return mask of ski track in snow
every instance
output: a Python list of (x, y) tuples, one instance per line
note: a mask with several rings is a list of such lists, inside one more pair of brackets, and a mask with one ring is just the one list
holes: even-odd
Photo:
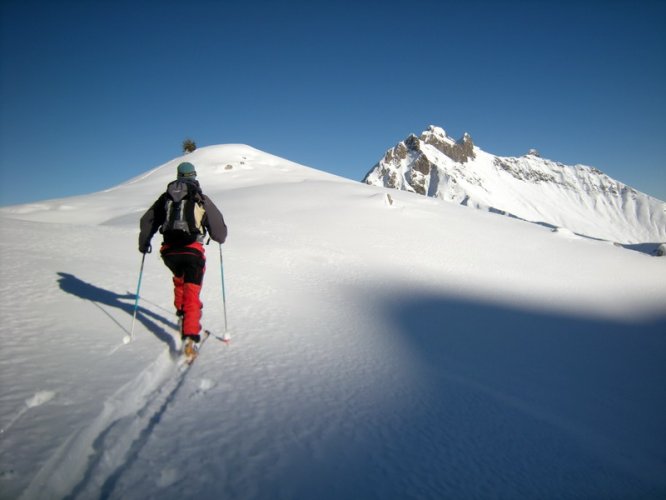
[[(108, 498), (112, 496), (116, 481), (133, 463), (138, 453), (145, 444), (185, 382), (187, 374), (193, 366), (187, 366), (170, 351), (164, 351), (158, 358), (135, 378), (120, 388), (116, 394), (104, 404), (104, 410), (94, 421), (66, 440), (65, 444), (52, 456), (22, 495), (25, 500), (36, 498), (46, 490), (50, 497), (71, 499), (82, 498)], [(206, 391), (212, 385), (210, 381), (202, 381), (202, 390)]]

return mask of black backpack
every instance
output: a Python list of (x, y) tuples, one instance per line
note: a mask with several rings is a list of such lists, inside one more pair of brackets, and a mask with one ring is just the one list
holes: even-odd
[(202, 194), (198, 186), (190, 182), (177, 180), (167, 186), (165, 205), (165, 220), (160, 229), (164, 237), (164, 242), (168, 244), (190, 244), (197, 240), (197, 237), (205, 235), (205, 229), (203, 225), (203, 218), (205, 213)]

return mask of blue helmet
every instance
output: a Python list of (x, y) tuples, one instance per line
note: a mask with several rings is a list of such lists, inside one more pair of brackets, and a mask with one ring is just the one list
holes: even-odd
[(178, 175), (178, 179), (195, 179), (197, 174), (194, 165), (188, 162), (183, 162), (178, 165), (177, 170)]

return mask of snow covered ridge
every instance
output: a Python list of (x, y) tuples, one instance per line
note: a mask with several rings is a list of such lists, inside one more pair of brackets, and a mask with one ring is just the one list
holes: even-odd
[(316, 180), (343, 179), (278, 157), (243, 144), (226, 144), (202, 147), (191, 153), (173, 159), (117, 186), (94, 193), (0, 208), (0, 215), (14, 219), (37, 222), (44, 222), (117, 226), (122, 225), (136, 226), (140, 217), (154, 200), (164, 191), (168, 183), (175, 179), (178, 164), (184, 161), (192, 162), (195, 166), (205, 193), (214, 199), (218, 196), (222, 198), (231, 190), (239, 190), (261, 185), (275, 185)]
[(580, 235), (627, 244), (666, 242), (666, 203), (636, 190), (612, 178), (595, 168), (580, 165), (568, 166), (542, 158), (535, 149), (521, 157), (502, 157), (486, 153), (475, 145), (467, 133), (458, 142), (450, 138), (442, 128), (431, 126), (418, 137), (413, 134), (387, 151), (385, 155), (367, 174), (363, 181), (368, 184), (403, 190), (555, 227), (562, 227)]

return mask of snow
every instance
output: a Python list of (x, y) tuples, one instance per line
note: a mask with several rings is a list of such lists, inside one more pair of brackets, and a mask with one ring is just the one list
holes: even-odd
[[(450, 146), (456, 143), (440, 127), (431, 126), (417, 138), (414, 134), (390, 150), (367, 175), (365, 181), (370, 184), (420, 192), (429, 196), (466, 205), (472, 207), (506, 214), (537, 223), (563, 227), (579, 235), (628, 245), (650, 244), (649, 251), (655, 251), (658, 245), (666, 239), (666, 204), (607, 176), (597, 169), (581, 165), (568, 166), (530, 154), (517, 158), (492, 155), (475, 146), (474, 157), (461, 162), (449, 157), (441, 145)], [(466, 133), (461, 141), (471, 141), (471, 137)], [(408, 151), (401, 155), (398, 151)]]
[[(2, 271), (0, 339), (0, 495), (4, 498), (240, 498), (664, 498), (666, 490), (666, 260), (575, 235), (565, 227), (553, 229), (409, 193), (364, 185), (308, 168), (240, 144), (201, 148), (186, 157), (196, 166), (204, 190), (223, 211), (231, 232), (223, 250), (230, 344), (210, 338), (192, 369), (183, 372), (174, 355), (177, 345), (169, 275), (156, 250), (146, 258), (134, 343), (122, 344), (130, 328), (141, 257), (137, 250), (138, 218), (174, 177), (179, 158), (102, 193), (0, 209)], [(203, 293), (205, 327), (224, 334), (219, 248), (210, 244)]]

